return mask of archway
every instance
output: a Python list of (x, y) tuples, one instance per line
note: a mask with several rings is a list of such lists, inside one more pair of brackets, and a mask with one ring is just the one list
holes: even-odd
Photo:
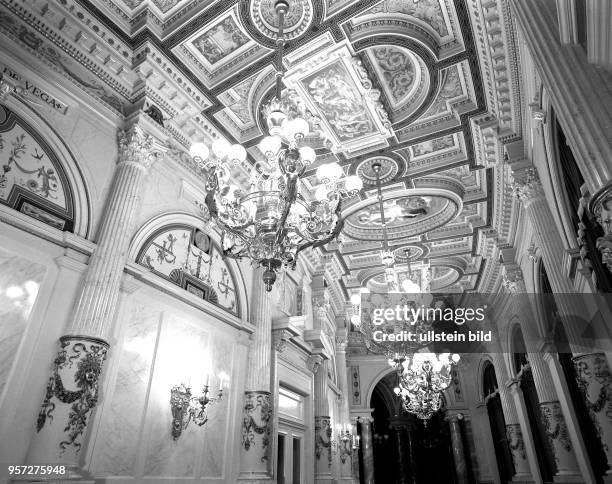
[(450, 429), (443, 412), (445, 405), (426, 424), (414, 416), (403, 411), (399, 400), (392, 391), (397, 384), (397, 376), (393, 373), (389, 373), (378, 382), (373, 391), (370, 403), (373, 413), (374, 470), (376, 483), (401, 484), (422, 484), (434, 482), (456, 483), (456, 477), (451, 444)]

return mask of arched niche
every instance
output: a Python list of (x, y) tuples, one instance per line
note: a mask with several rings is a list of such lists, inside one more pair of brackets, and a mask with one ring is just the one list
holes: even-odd
[(0, 205), (13, 209), (61, 231), (72, 232), (85, 238), (89, 235), (89, 222), (90, 204), (82, 175), (71, 152), (51, 127), (32, 112), (11, 107), (0, 105)]
[(174, 284), (194, 295), (217, 306), (231, 314), (238, 317), (248, 313), (246, 306), (246, 289), (241, 272), (236, 261), (223, 257), (218, 234), (212, 230), (205, 228), (200, 220), (188, 214), (173, 213), (156, 217), (139, 230), (132, 241), (129, 258), (161, 278)]

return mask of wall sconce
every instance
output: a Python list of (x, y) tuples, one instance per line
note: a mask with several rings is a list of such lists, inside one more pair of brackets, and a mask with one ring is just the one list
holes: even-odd
[(359, 436), (352, 433), (352, 427), (349, 423), (344, 425), (338, 424), (336, 428), (337, 428), (339, 445), (340, 457), (342, 463), (345, 463), (348, 456), (352, 456), (352, 452), (359, 449)]
[(209, 390), (208, 381), (203, 390), (202, 395), (197, 397), (192, 396), (191, 389), (183, 384), (175, 386), (171, 390), (171, 397), (170, 401), (172, 416), (172, 434), (174, 441), (179, 438), (183, 430), (187, 428), (188, 424), (193, 420), (198, 426), (202, 426), (207, 422), (208, 418), (206, 411), (207, 407), (222, 399), (223, 393), (222, 387), (220, 387), (217, 396), (212, 398), (208, 398)]

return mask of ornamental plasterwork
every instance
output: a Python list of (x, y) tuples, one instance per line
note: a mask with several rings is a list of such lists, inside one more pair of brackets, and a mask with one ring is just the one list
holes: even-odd
[[(317, 150), (317, 164), (337, 159), (351, 175), (364, 160), (381, 155), (393, 161), (394, 168), (385, 177), (383, 191), (387, 200), (398, 189), (426, 188), (422, 179), (444, 172), (441, 178), (454, 178), (461, 187), (461, 202), (447, 226), (425, 225), (403, 233), (406, 243), (424, 243), (433, 259), (451, 256), (482, 258), (491, 261), (479, 268), (482, 287), (491, 287), (497, 243), (507, 243), (514, 226), (512, 195), (507, 188), (507, 171), (502, 167), (504, 148), (520, 136), (520, 98), (514, 36), (506, 1), (456, 3), (451, 0), (421, 0), (417, 3), (388, 0), (384, 2), (327, 0), (323, 12), (311, 9), (317, 30), (306, 28), (295, 42), (288, 42), (285, 66), (295, 85), (301, 84), (310, 109), (316, 108), (315, 89), (309, 90), (301, 80), (314, 80), (330, 53), (345, 51), (340, 58), (360, 96), (371, 93), (368, 109), (373, 128), (369, 136), (357, 137), (367, 124), (342, 119), (344, 134), (353, 131), (353, 139), (348, 139), (328, 120), (334, 109), (322, 117), (328, 134), (336, 136), (334, 151), (327, 151), (325, 136), (311, 136), (307, 142)], [(85, 99), (94, 98), (121, 116), (123, 110), (159, 108), (166, 132), (174, 137), (174, 152), (169, 158), (189, 168), (189, 161), (179, 152), (195, 140), (209, 143), (220, 136), (246, 143), (251, 158), (261, 157), (255, 145), (260, 134), (258, 123), (261, 101), (268, 99), (274, 78), (270, 74), (273, 42), (253, 20), (248, 8), (230, 8), (218, 1), (168, 0), (100, 0), (97, 11), (85, 9), (80, 0), (62, 0), (57, 2), (0, 0), (0, 12), (12, 10), (11, 21), (2, 22), (0, 30), (26, 56), (36, 56), (80, 89)], [(372, 63), (373, 51), (396, 52), (390, 48), (395, 38), (405, 39), (401, 48), (418, 58), (421, 77), (436, 77), (436, 84), (429, 84), (425, 100), (413, 90), (388, 92), (394, 81), (393, 67), (402, 66), (403, 60), (382, 69)], [(337, 280), (351, 280), (352, 257), (363, 263), (379, 248), (381, 240), (357, 241), (344, 234), (342, 243), (313, 251), (313, 264), (327, 255), (340, 268)], [(350, 210), (373, 193), (370, 189), (344, 206)], [(48, 46), (62, 55), (61, 65), (48, 56)], [(398, 115), (398, 105), (410, 113), (418, 104), (417, 115)], [(333, 282), (334, 305), (343, 287)], [(28, 29), (28, 37), (18, 38), (21, 25)], [(303, 25), (305, 16), (296, 11), (297, 25)], [(329, 106), (319, 102), (319, 115)], [(188, 43), (199, 39), (199, 48)]]

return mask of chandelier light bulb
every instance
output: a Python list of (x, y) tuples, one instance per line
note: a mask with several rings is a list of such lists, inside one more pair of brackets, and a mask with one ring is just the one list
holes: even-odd
[(356, 326), (358, 326), (361, 324), (361, 320), (359, 316), (357, 315), (352, 315), (350, 319), (352, 324)]
[(460, 361), (460, 355), (458, 354), (454, 354), (451, 356), (451, 360), (456, 364)]
[(317, 178), (321, 181), (330, 180), (334, 180), (339, 178), (343, 175), (343, 171), (340, 165), (335, 162), (325, 164), (318, 167), (316, 172)]
[(353, 294), (350, 299), (352, 305), (360, 305), (361, 301), (361, 295), (359, 294)]
[(401, 391), (399, 387), (395, 387), (394, 390), (393, 390), (396, 395), (400, 395)]
[(245, 161), (247, 157), (247, 153), (245, 148), (239, 144), (234, 144), (229, 148), (228, 156), (233, 162), (237, 164), (241, 163)]
[(401, 285), (404, 292), (411, 293), (419, 293), (422, 291), (421, 290), (420, 286), (413, 281), (409, 279), (405, 279), (402, 283)]
[(209, 156), (209, 149), (204, 143), (198, 142), (192, 144), (190, 148), (189, 153), (192, 158), (197, 158), (202, 161), (205, 161)]
[(353, 175), (346, 178), (345, 185), (346, 190), (351, 191), (357, 191), (361, 190), (363, 186), (363, 182), (360, 177)]
[(299, 151), (300, 157), (305, 165), (309, 165), (309, 164), (313, 163), (316, 157), (316, 153), (314, 149), (308, 146), (304, 146), (299, 148)]
[(259, 149), (269, 158), (273, 158), (280, 150), (282, 143), (281, 138), (277, 136), (266, 136), (260, 141), (259, 145)]
[(307, 121), (301, 118), (296, 118), (286, 122), (284, 126), (285, 134), (287, 138), (291, 141), (295, 140), (299, 140), (306, 136), (309, 132), (309, 125)]
[(223, 159), (229, 154), (231, 147), (230, 143), (226, 139), (221, 138), (214, 141), (211, 146), (213, 154), (218, 158)]

